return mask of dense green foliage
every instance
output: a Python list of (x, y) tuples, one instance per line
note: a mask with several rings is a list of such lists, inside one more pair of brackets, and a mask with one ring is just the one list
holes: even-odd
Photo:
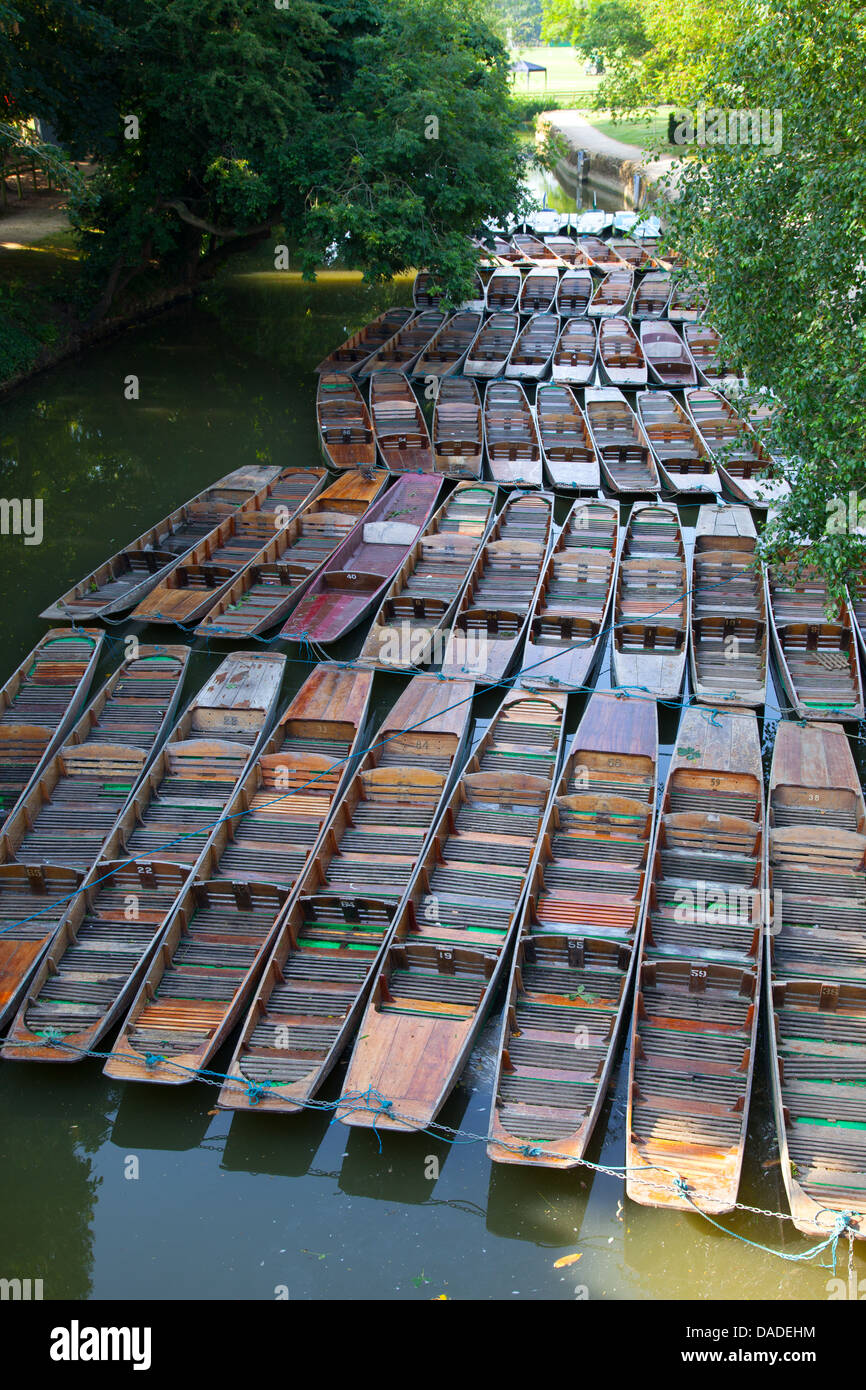
[(728, 10), (736, 42), (718, 51), (710, 74), (703, 52), (689, 86), (682, 71), (681, 94), (729, 110), (760, 107), (779, 112), (783, 121), (781, 150), (771, 144), (710, 144), (682, 162), (677, 174), (679, 197), (673, 208), (670, 235), (709, 286), (712, 318), (755, 388), (770, 388), (784, 405), (774, 427), (774, 449), (791, 460), (786, 469), (796, 488), (778, 523), (765, 534), (769, 556), (803, 538), (838, 592), (863, 561), (862, 542), (845, 528), (833, 498), (847, 499), (866, 482), (866, 89), (863, 82), (866, 18), (857, 0), (841, 0), (831, 9), (820, 0), (770, 0), (758, 12), (745, 0)]
[(520, 203), (522, 167), (517, 114), (508, 104), (508, 54), (487, 23), (480, 0), (163, 0), (26, 0), (12, 0), (18, 12), (16, 44), (0, 58), (0, 79), (18, 114), (47, 118), (72, 154), (93, 154), (99, 172), (73, 199), (72, 211), (84, 256), (83, 290), (91, 297), (91, 319), (104, 315), (128, 287), (139, 289), (152, 276), (194, 284), (232, 250), (273, 235), (278, 226), (307, 275), (335, 253), (377, 281), (414, 265), (430, 265), (447, 291), (459, 298), (470, 282), (473, 257), (466, 237), (485, 216), (502, 216)]
[(513, 44), (519, 48), (533, 47), (541, 43), (543, 11), (542, 0), (488, 0), (497, 30), (505, 37), (510, 32)]

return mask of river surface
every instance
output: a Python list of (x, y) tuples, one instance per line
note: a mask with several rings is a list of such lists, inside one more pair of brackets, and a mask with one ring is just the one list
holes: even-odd
[[(620, 1179), (583, 1170), (566, 1173), (492, 1165), (472, 1135), (486, 1136), (498, 1026), (497, 1008), (440, 1120), (466, 1134), (454, 1145), (426, 1136), (383, 1135), (346, 1129), (321, 1112), (285, 1118), (216, 1111), (216, 1089), (198, 1082), (174, 1089), (109, 1082), (96, 1059), (73, 1065), (0, 1064), (0, 1253), (0, 1277), (43, 1278), (45, 1298), (309, 1298), (674, 1299), (827, 1298), (828, 1270), (783, 1261), (721, 1232), (699, 1216), (647, 1209), (625, 1200)], [(10, 672), (45, 630), (38, 611), (92, 567), (212, 480), (242, 464), (316, 465), (313, 365), (346, 334), (389, 304), (412, 302), (409, 281), (377, 290), (340, 271), (324, 273), (315, 287), (278, 271), (263, 250), (232, 270), (199, 302), (174, 310), (43, 376), (0, 405), (0, 475), (2, 496), (44, 499), (44, 540), (34, 547), (11, 535), (0, 538), (0, 666)], [(772, 1211), (786, 1210), (766, 1086), (766, 1050), (762, 1039), (740, 1201)], [(627, 1060), (622, 1056), (588, 1157), (609, 1167), (623, 1164)], [(786, 1221), (739, 1212), (720, 1221), (725, 1230), (791, 1254), (811, 1244)], [(189, 699), (221, 658), (197, 642), (184, 691)], [(376, 713), (384, 715), (406, 679), (376, 675)], [(111, 628), (99, 680), (119, 659), (127, 624)], [(282, 700), (298, 689), (308, 670), (292, 648)], [(663, 775), (675, 734), (675, 713), (662, 710)], [(498, 700), (489, 694), (476, 702), (476, 739)], [(139, 400), (126, 400), (123, 385), (130, 374), (139, 377)], [(333, 1075), (323, 1097), (338, 1096), (346, 1062)], [(578, 723), (584, 701), (572, 698), (568, 730)], [(361, 644), (350, 636), (338, 656), (351, 658)], [(166, 640), (166, 630), (139, 630), (143, 639)], [(580, 1261), (556, 1270), (555, 1261), (573, 1252)], [(218, 1055), (213, 1068), (224, 1071), (231, 1047)], [(770, 701), (765, 738), (779, 712)], [(693, 528), (696, 511), (683, 509), (683, 521)], [(599, 686), (609, 685), (605, 657)]]

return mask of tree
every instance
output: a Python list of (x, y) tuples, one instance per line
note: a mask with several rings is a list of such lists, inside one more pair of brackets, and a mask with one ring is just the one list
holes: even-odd
[(711, 317), (736, 359), (746, 368), (751, 387), (773, 390), (782, 407), (772, 426), (772, 444), (788, 461), (784, 469), (793, 485), (792, 499), (764, 535), (764, 551), (770, 559), (804, 543), (827, 577), (835, 596), (863, 573), (864, 543), (850, 531), (836, 499), (847, 500), (866, 483), (866, 94), (863, 83), (864, 19), (858, 0), (840, 0), (831, 8), (819, 0), (769, 0), (757, 10), (746, 0), (738, 0), (729, 9), (729, 41), (717, 51), (712, 73), (706, 74), (704, 53), (678, 90), (725, 110), (766, 109), (767, 131), (776, 134), (781, 119), (781, 142), (712, 144), (691, 154), (680, 165), (668, 236), (709, 288)]
[(194, 285), (234, 250), (271, 235), (279, 225), (308, 277), (337, 247), (345, 261), (377, 281), (415, 265), (430, 265), (447, 294), (460, 299), (470, 283), (475, 259), (467, 237), (486, 216), (501, 217), (521, 204), (523, 163), (516, 117), (508, 104), (508, 53), (484, 20), (479, 0), (155, 0), (13, 0), (22, 11), (17, 58), (0, 68), (19, 109), (48, 118), (69, 150), (94, 156), (99, 171), (70, 204), (84, 258), (83, 288), (91, 322), (106, 314), (127, 290), (142, 291), (151, 279)]

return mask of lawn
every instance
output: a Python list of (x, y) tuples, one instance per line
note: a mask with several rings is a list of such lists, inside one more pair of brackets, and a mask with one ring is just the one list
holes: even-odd
[(584, 72), (585, 58), (575, 53), (573, 48), (564, 46), (531, 48), (519, 50), (517, 57), (547, 67), (547, 77), (546, 88), (543, 73), (515, 74), (515, 91), (540, 96), (547, 90), (558, 95), (591, 96), (594, 92), (599, 80), (597, 76), (587, 76)]

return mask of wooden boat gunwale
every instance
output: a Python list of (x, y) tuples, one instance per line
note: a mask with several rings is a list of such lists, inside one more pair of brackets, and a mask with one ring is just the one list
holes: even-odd
[[(684, 710), (657, 814), (650, 891), (636, 954), (635, 994), (631, 1022), (626, 1134), (627, 1194), (642, 1205), (719, 1214), (734, 1208), (741, 1179), (756, 1058), (761, 995), (767, 892), (764, 868), (767, 815), (757, 718), (753, 711), (705, 707)], [(641, 993), (644, 966), (651, 972), (663, 961), (690, 957), (689, 993), (703, 994), (707, 978), (716, 972), (718, 978), (741, 973), (739, 996), (752, 999), (743, 1024), (745, 1050), (742, 1064), (723, 1073), (710, 1054), (706, 1077), (745, 1075), (741, 1107), (723, 1113), (742, 1116), (736, 1144), (714, 1148), (702, 1160), (697, 1141), (657, 1138), (663, 1152), (671, 1151), (669, 1170), (654, 1176), (661, 1161), (655, 1149), (642, 1156), (634, 1136), (633, 1121), (637, 1061), (646, 1057), (638, 1030), (647, 1017)], [(727, 820), (738, 826), (748, 823), (754, 834), (753, 854), (757, 876), (750, 889), (752, 948), (740, 952), (742, 960), (753, 957), (754, 966), (739, 965), (732, 950), (724, 960), (720, 949), (702, 943), (702, 931), (708, 923), (691, 921), (694, 940), (676, 949), (675, 956), (657, 949), (654, 958), (647, 955), (651, 934), (651, 911), (656, 902), (656, 885), (665, 881), (661, 857), (666, 815), (672, 818), (691, 814), (665, 811), (678, 773), (707, 784), (701, 789), (711, 797), (722, 795), (725, 783), (720, 779), (749, 784), (756, 792), (754, 816), (749, 820), (734, 813), (696, 812), (722, 823)], [(673, 1172), (678, 1171), (676, 1145), (681, 1151), (679, 1158), (696, 1159), (701, 1182), (713, 1187), (705, 1172), (713, 1161), (718, 1170), (714, 1190), (680, 1193), (674, 1186)], [(702, 761), (704, 747), (712, 757), (712, 742), (723, 738), (712, 730), (720, 725), (730, 741), (726, 768)], [(721, 871), (715, 881), (694, 880), (713, 890), (730, 881)], [(686, 1035), (713, 1037), (700, 1023)], [(743, 982), (751, 976), (752, 990), (744, 996)], [(729, 1176), (721, 1165), (734, 1154)], [(672, 1120), (681, 1112), (668, 1106), (667, 1113)], [(692, 1092), (699, 1073), (691, 1074)], [(712, 1107), (713, 1091), (704, 1102)], [(722, 1102), (717, 1102), (714, 1110), (722, 1112)], [(690, 1061), (700, 1064), (692, 1051)], [(641, 1168), (651, 1176), (640, 1177)], [(679, 882), (674, 875), (667, 882)]]
[[(464, 680), (441, 681), (436, 675), (415, 675), (381, 724), (372, 744), (335, 801), (330, 815), (285, 906), (282, 923), (260, 983), (241, 1030), (217, 1104), (222, 1109), (256, 1109), (263, 1112), (294, 1113), (302, 1109), (305, 1101), (314, 1095), (335, 1066), (354, 1031), (406, 900), (413, 888), (419, 868), (434, 841), (436, 827), (462, 773), (468, 750), (471, 724), (472, 683)], [(303, 926), (302, 907), (305, 900), (315, 901), (323, 890), (314, 886), (313, 878), (325, 879), (318, 865), (328, 836), (338, 845), (332, 828), (342, 812), (351, 825), (351, 813), (343, 809), (364, 772), (378, 767), (383, 742), (415, 732), (418, 748), (438, 727), (456, 739), (455, 749), (413, 868), (400, 895), (378, 899), (390, 913), (390, 921), (323, 1059), (297, 1082), (277, 1083), (253, 1098), (241, 1068), (244, 1049), (260, 1018), (265, 1017), (266, 1005), (274, 986), (283, 979), (283, 968), (296, 951)], [(443, 706), (423, 721), (406, 727), (399, 723), (404, 705), (411, 705), (413, 695), (427, 687)], [(376, 894), (354, 893), (355, 899), (376, 900)], [(324, 889), (325, 901), (335, 896), (333, 889)], [(290, 1095), (291, 1089), (300, 1087), (304, 1094)], [(457, 709), (464, 711), (455, 718), (447, 719)], [(261, 993), (270, 985), (264, 1000)]]
[[(804, 720), (838, 722), (842, 721), (859, 722), (866, 716), (862, 672), (858, 642), (851, 609), (843, 602), (836, 620), (823, 619), (821, 623), (815, 625), (806, 614), (800, 622), (779, 622), (773, 597), (771, 566), (764, 565), (765, 602), (773, 652), (785, 694), (798, 718)], [(782, 628), (803, 626), (811, 632), (816, 629), (815, 641), (821, 628), (838, 627), (848, 634), (849, 673), (853, 677), (855, 700), (850, 704), (833, 705), (826, 702), (807, 702), (799, 692), (785, 652), (782, 636)], [(792, 563), (796, 563), (796, 556), (792, 556)], [(811, 568), (806, 561), (805, 569)]]
[[(39, 964), (29, 976), (0, 1056), (9, 1059), (42, 1062), (76, 1062), (112, 1027), (125, 1009), (158, 948), (187, 883), (195, 880), (196, 872), (218, 830), (218, 824), (213, 826), (190, 865), (148, 856), (110, 858), (110, 852), (120, 844), (122, 823), (134, 801), (132, 797), (103, 844), (102, 850), (45, 945)], [(99, 885), (109, 879), (122, 884), (124, 877), (148, 889), (163, 878), (174, 886), (174, 895), (115, 997), (105, 1012), (88, 1026), (74, 1032), (67, 1030), (63, 1041), (67, 1046), (56, 1046), (48, 1040), (51, 1028), (41, 1035), (30, 1028), (25, 1017), (47, 981), (60, 971), (57, 963), (78, 940), (78, 931), (99, 898)], [(226, 803), (268, 736), (274, 718), (286, 657), (276, 653), (231, 653), (197, 693), (162, 749), (180, 741), (175, 735), (188, 729), (198, 710), (200, 718), (207, 721), (209, 710), (222, 710), (224, 719), (230, 720), (235, 700), (237, 677), (232, 678), (232, 667), (247, 670), (246, 680), (252, 671), (274, 669), (257, 706), (244, 699), (239, 707), (261, 720), (261, 726), (251, 745), (232, 744), (247, 756)], [(221, 704), (210, 699), (224, 689), (231, 698)], [(152, 768), (139, 783), (139, 790), (154, 773)], [(104, 973), (79, 968), (75, 974)], [(203, 733), (198, 741), (212, 742)]]
[[(657, 824), (657, 801), (659, 766), (659, 744), (655, 710), (651, 708), (652, 740), (637, 753), (628, 742), (616, 743), (630, 704), (648, 708), (648, 702), (640, 696), (624, 696), (626, 703), (621, 705), (616, 689), (591, 694), (576, 732), (572, 736), (550, 798), (529, 873), (529, 888), (522, 905), (521, 918), (510, 968), (498, 1040), (496, 1071), (492, 1089), (487, 1154), (493, 1162), (569, 1169), (579, 1164), (592, 1138), (607, 1096), (624, 1029), (631, 1016), (633, 982), (639, 958), (651, 886)], [(533, 900), (540, 898), (543, 891), (542, 855), (547, 853), (551, 864), (555, 862), (551, 848), (555, 811), (561, 799), (569, 797), (569, 775), (577, 758), (590, 752), (602, 759), (607, 754), (610, 767), (616, 765), (624, 743), (630, 757), (650, 760), (652, 784), (647, 803), (648, 818), (646, 863), (635, 912), (634, 938), (614, 1019), (611, 1023), (604, 1063), (592, 1079), (597, 1082), (593, 1102), (578, 1129), (566, 1138), (540, 1141), (514, 1140), (514, 1144), (504, 1147), (502, 1137), (508, 1133), (498, 1116), (498, 1102), (504, 1063), (514, 1029), (511, 1013), (516, 998), (526, 943), (532, 940), (533, 933), (528, 930), (528, 919)], [(592, 730), (592, 721), (605, 706), (616, 712), (610, 746), (604, 749), (597, 735), (586, 749), (582, 742)], [(563, 924), (561, 932), (548, 935), (565, 937), (570, 943), (568, 924)], [(592, 930), (588, 925), (576, 940), (592, 939)], [(580, 901), (575, 902), (575, 917), (580, 919)]]
[[(366, 653), (373, 646), (375, 630), (388, 626), (381, 620), (386, 605), (402, 592), (405, 580), (410, 576), (421, 553), (423, 542), (433, 536), (444, 536), (450, 533), (440, 531), (439, 527), (458, 495), (468, 489), (485, 491), (491, 494), (486, 524), (483, 532), (476, 542), (463, 579), (457, 592), (435, 624), (429, 626), (431, 644), (435, 639), (435, 634), (445, 630), (454, 617), (479, 555), (497, 521), (498, 484), (473, 479), (459, 481), (456, 487), (433, 514), (391, 580), (373, 619), (361, 649), (355, 660), (357, 665), (402, 674), (416, 674), (432, 663), (425, 661), (422, 666), (385, 663)], [(460, 547), (469, 553), (470, 546)]]
[[(324, 358), (314, 370), (318, 373), (344, 373), (354, 377), (363, 366), (384, 346), (390, 345), (393, 340), (417, 315), (415, 309), (404, 306), (393, 306), (381, 313), (373, 320), (364, 325)], [(380, 342), (355, 363), (348, 365), (334, 360), (338, 354), (348, 349), (366, 344), (366, 336), (378, 325), (382, 324), (388, 317), (403, 313), (406, 316), (396, 329), (387, 338)]]
[[(239, 468), (211, 484), (176, 508), (90, 572), (41, 612), (39, 616), (46, 621), (92, 621), (114, 613), (132, 609), (179, 564), (188, 559), (194, 550), (214, 533), (228, 517), (257, 509), (265, 496), (268, 488), (281, 474), (278, 465), (251, 469)], [(221, 489), (242, 491), (240, 480), (247, 474), (252, 482), (259, 478), (258, 486), (246, 489), (248, 495), (233, 507), (228, 506), (224, 516), (205, 534), (192, 541), (185, 551), (180, 552), (151, 573), (146, 575), (122, 597), (102, 604), (97, 609), (78, 614), (68, 605), (98, 586), (97, 578), (104, 573), (103, 583), (113, 574), (115, 564), (129, 553), (159, 553), (158, 541), (173, 533), (178, 523), (186, 519), (191, 509), (207, 501), (210, 494)]]
[[(581, 692), (594, 683), (594, 674), (609, 637), (609, 621), (615, 593), (620, 554), (625, 531), (619, 524), (619, 507), (615, 500), (592, 498), (583, 498), (574, 502), (549, 550), (541, 582), (535, 594), (526, 633), (519, 679), (522, 689), (544, 691), (550, 689)], [(533, 623), (539, 615), (538, 611), (545, 585), (554, 572), (554, 562), (565, 550), (560, 548), (566, 537), (573, 518), (582, 510), (593, 507), (606, 508), (611, 514), (614, 527), (607, 590), (598, 619), (598, 631), (589, 646), (576, 636), (575, 641), (586, 647), (586, 659), (579, 680), (551, 676), (561, 662), (568, 664), (568, 652), (562, 652), (547, 659), (545, 667), (540, 667), (541, 675), (533, 674), (533, 661), (529, 659), (537, 652), (543, 661), (544, 645), (532, 642)]]
[[(362, 519), (363, 526), (352, 531), (331, 554), (326, 565), (321, 568), (278, 635), (285, 640), (308, 640), (331, 643), (338, 640), (363, 621), (381, 600), (382, 595), (427, 524), (435, 508), (443, 483), (441, 475), (431, 473), (415, 474), (407, 472), (399, 475), (394, 485), (379, 495)], [(419, 499), (418, 522), (413, 540), (404, 545), (401, 541), (402, 553), (393, 563), (388, 559), (385, 572), (344, 569), (344, 562), (352, 563), (352, 557), (359, 552), (358, 537), (364, 546), (363, 533), (366, 525), (379, 519), (386, 510), (402, 504), (405, 496), (414, 487), (419, 490)], [(358, 586), (344, 592), (367, 594), (365, 601), (357, 611), (345, 614), (340, 629), (331, 635), (323, 636), (316, 625), (310, 633), (305, 628), (297, 632), (294, 627), (299, 611), (318, 593), (325, 593), (326, 577), (329, 573), (345, 577), (346, 582)], [(381, 580), (375, 587), (361, 588), (367, 577)], [(429, 503), (423, 495), (429, 490)], [(390, 549), (397, 549), (396, 542)]]
[[(410, 371), (406, 372), (407, 378), (423, 380), (427, 376), (431, 376), (440, 382), (461, 373), (463, 364), (470, 349), (484, 320), (484, 311), (461, 308), (451, 314), (440, 327), (415, 361)], [(438, 351), (440, 339), (449, 331), (466, 334), (465, 345), (462, 349), (443, 370), (429, 364), (428, 358), (434, 350)], [(457, 324), (457, 320), (470, 320), (477, 320), (470, 329)]]
[[(237, 577), (231, 586), (213, 606), (193, 630), (196, 636), (212, 637), (227, 641), (244, 641), (277, 625), (290, 613), (322, 571), (340, 545), (362, 525), (369, 509), (388, 487), (391, 475), (386, 470), (378, 469), (343, 470), (333, 484), (307, 503), (292, 517), (287, 526), (281, 528), (267, 546)], [(292, 544), (298, 537), (305, 516), (319, 510), (325, 503), (330, 489), (350, 486), (353, 474), (356, 481), (379, 482), (379, 487), (346, 535), (336, 539), (333, 547), (288, 594), (258, 621), (241, 632), (220, 626), (219, 618), (249, 590), (259, 567), (293, 562), (285, 560), (286, 555), (291, 556)], [(343, 502), (352, 500), (350, 496), (341, 498)]]
[(52, 643), (84, 640), (92, 642), (93, 649), (83, 671), (73, 689), (65, 710), (56, 725), (40, 724), (30, 720), (23, 720), (0, 725), (0, 757), (7, 751), (5, 745), (23, 736), (46, 735), (45, 746), (18, 795), (5, 814), (0, 810), (0, 834), (12, 813), (29, 792), (80, 716), (91, 688), (106, 634), (100, 628), (77, 627), (73, 629), (53, 628), (44, 634), (6, 680), (0, 690), (0, 714), (12, 704), (34, 664)]
[[(360, 1034), (353, 1051), (335, 1117), (346, 1125), (406, 1132), (433, 1122), (462, 1073), (494, 999), (511, 953), (531, 880), (530, 873), (557, 782), (557, 775), (562, 757), (567, 696), (563, 693), (514, 690), (508, 692), (466, 765), (445, 807), (441, 807), (426, 853), (419, 860), (399, 911), (395, 914), (385, 950), (381, 953), (360, 1027)], [(431, 1050), (439, 1066), (437, 1095), (424, 1102), (425, 1114), (403, 1119), (377, 1104), (357, 1107), (353, 1102), (353, 1086), (363, 1094), (372, 1082), (363, 1073), (363, 1062), (359, 1055), (360, 1046), (370, 1036), (377, 1010), (376, 992), (405, 923), (406, 936), (418, 916), (418, 903), (434, 866), (443, 859), (438, 833), (447, 816), (450, 825), (455, 824), (466, 776), (493, 777), (502, 787), (504, 799), (508, 794), (509, 774), (475, 774), (494, 735), (499, 718), (513, 704), (523, 701), (549, 704), (558, 714), (558, 734), (549, 783), (545, 789), (540, 777), (523, 776), (527, 796), (540, 794), (535, 841), (500, 949), (486, 976), (486, 984), (470, 1018), (461, 1019), (469, 1025), (455, 1052), (449, 1058), (447, 1048)], [(440, 956), (453, 957), (458, 949), (479, 960), (487, 960), (481, 948), (471, 944), (444, 950), (437, 948)], [(386, 1084), (378, 1074), (372, 1083), (376, 1091), (385, 1093)], [(352, 1076), (355, 1065), (365, 1078), (360, 1083)]]

